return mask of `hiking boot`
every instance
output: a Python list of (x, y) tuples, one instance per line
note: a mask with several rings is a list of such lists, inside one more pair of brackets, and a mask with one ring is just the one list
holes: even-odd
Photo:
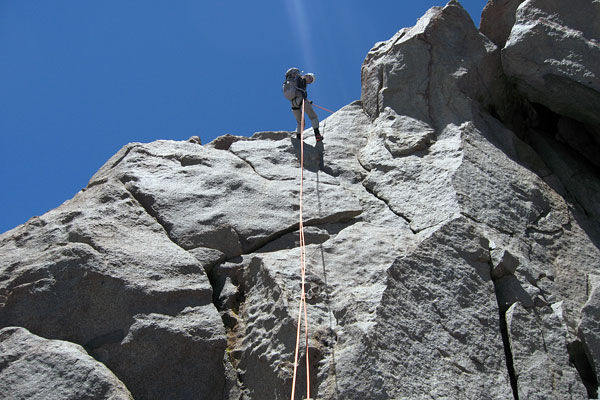
[(319, 142), (323, 140), (323, 136), (320, 133), (319, 129), (317, 128), (314, 129), (314, 130), (316, 142)]

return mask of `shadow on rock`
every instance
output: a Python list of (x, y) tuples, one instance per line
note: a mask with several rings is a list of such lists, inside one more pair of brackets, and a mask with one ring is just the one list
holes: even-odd
[[(323, 142), (317, 142), (314, 146), (309, 144), (305, 142), (303, 148), (304, 146), (304, 168), (312, 172), (316, 172), (323, 168), (323, 161), (324, 147)], [(296, 157), (297, 157), (299, 162), (301, 162), (302, 155), (301, 144), (299, 139), (293, 138), (291, 140), (294, 147)]]

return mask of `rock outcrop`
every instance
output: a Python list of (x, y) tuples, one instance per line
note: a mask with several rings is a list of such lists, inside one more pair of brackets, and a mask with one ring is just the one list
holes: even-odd
[(38, 399), (42, 400), (90, 399), (130, 400), (132, 397), (127, 389), (106, 366), (93, 359), (81, 346), (68, 342), (44, 339), (32, 334), (24, 328), (8, 327), (0, 330), (0, 399)]
[(484, 8), (482, 12), (480, 26), (480, 31), (500, 48), (504, 47), (514, 25), (516, 18), (516, 11), (518, 7), (524, 0), (489, 0)]
[(597, 1), (583, 0), (568, 2), (557, 0), (527, 0), (520, 4), (516, 12), (516, 20), (502, 53), (504, 71), (509, 77), (514, 79), (518, 88), (530, 101), (542, 104), (556, 113), (596, 127), (600, 126), (600, 116), (597, 112), (600, 108), (600, 44), (597, 40), (600, 36), (600, 5)]
[[(481, 33), (457, 1), (429, 10), (413, 28), (406, 28), (369, 51), (362, 68), (362, 98), (331, 115), (324, 123), (325, 142), (315, 143), (311, 136), (304, 145), (304, 234), (306, 242), (311, 397), (320, 399), (581, 398), (597, 396), (600, 362), (599, 276), (600, 272), (600, 175), (594, 163), (594, 149), (584, 141), (597, 142), (593, 109), (599, 87), (581, 79), (597, 74), (594, 51), (576, 50), (597, 45), (599, 33), (583, 19), (563, 15), (563, 5), (551, 0), (490, 1), (483, 16)], [(0, 236), (0, 330), (0, 335), (16, 332), (50, 343), (74, 342), (90, 353), (83, 373), (104, 378), (96, 387), (111, 388), (96, 397), (145, 399), (283, 399), (290, 398), (300, 294), (299, 225), (300, 142), (286, 132), (260, 132), (249, 138), (227, 135), (202, 146), (198, 139), (129, 144), (112, 157), (91, 179), (86, 189), (54, 210)], [(0, 376), (18, 376), (19, 360), (0, 355)], [(300, 357), (296, 396), (301, 399), (306, 390), (305, 357)], [(556, 83), (575, 87), (569, 107), (556, 97)], [(2, 341), (8, 355), (32, 351), (24, 341)], [(543, 27), (568, 34), (544, 35), (544, 46), (530, 43)], [(61, 382), (84, 391), (86, 383), (70, 372)], [(576, 52), (578, 65), (569, 77), (562, 72)], [(21, 383), (28, 391), (42, 381), (24, 376)], [(599, 19), (595, 1), (585, 11)], [(522, 74), (522, 64), (538, 66)], [(9, 386), (1, 379), (0, 393)], [(47, 357), (42, 347), (36, 357)]]

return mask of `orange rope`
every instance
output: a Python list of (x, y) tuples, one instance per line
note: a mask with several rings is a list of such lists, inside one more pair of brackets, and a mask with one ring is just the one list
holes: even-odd
[[(305, 335), (306, 363), (307, 399), (310, 399), (310, 375), (309, 352), (308, 319), (307, 312), (305, 284), (306, 276), (306, 254), (304, 230), (303, 219), (303, 192), (304, 170), (304, 145), (305, 111), (305, 101), (303, 98), (302, 105), (302, 111), (300, 131), (301, 156), (300, 157), (301, 167), (300, 186), (299, 199), (300, 197), (299, 214), (300, 259), (301, 279), (301, 295), (298, 316), (295, 353), (294, 358), (294, 369), (292, 385), (291, 400), (295, 399), (295, 392), (297, 375), (298, 359), (300, 343), (300, 336), (302, 321), (302, 316), (304, 316)], [(330, 113), (334, 113), (334, 111), (329, 110), (313, 103), (313, 105)]]
[(312, 103), (312, 105), (317, 107), (328, 112), (333, 114), (335, 112), (333, 111), (332, 111), (326, 108), (320, 106), (316, 104)]
[(304, 143), (303, 136), (305, 120), (304, 118), (305, 104), (303, 99), (302, 107), (301, 128), (301, 155), (300, 159), (301, 163), (301, 170), (300, 191), (299, 195), (300, 199), (299, 216), (300, 248), (301, 287), (301, 296), (298, 317), (295, 354), (294, 359), (294, 372), (292, 386), (291, 400), (294, 400), (297, 374), (298, 360), (302, 314), (304, 314), (305, 336), (306, 355), (307, 399), (310, 399), (310, 371), (309, 358), (308, 335), (308, 324), (305, 285), (306, 269), (306, 257), (305, 240), (303, 226), (303, 172), (304, 152), (303, 145)]

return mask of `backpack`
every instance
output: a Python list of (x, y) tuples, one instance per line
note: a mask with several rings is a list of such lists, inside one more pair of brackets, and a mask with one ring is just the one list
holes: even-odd
[(285, 97), (289, 100), (293, 100), (298, 94), (297, 81), (301, 74), (299, 68), (290, 68), (286, 73), (285, 78), (285, 82), (283, 83), (282, 90)]

